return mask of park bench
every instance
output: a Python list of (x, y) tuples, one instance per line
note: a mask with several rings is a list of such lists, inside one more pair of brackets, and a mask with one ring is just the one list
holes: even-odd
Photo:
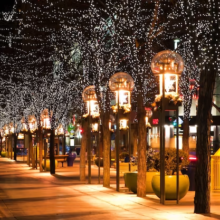
[[(68, 155), (56, 155), (54, 156), (56, 161), (59, 163), (59, 162), (62, 163), (62, 167), (63, 167), (63, 163), (68, 161), (67, 160)], [(49, 157), (46, 158), (49, 159)]]

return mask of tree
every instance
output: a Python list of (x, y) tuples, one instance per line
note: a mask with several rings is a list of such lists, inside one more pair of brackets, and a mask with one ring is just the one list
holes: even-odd
[(197, 132), (197, 141), (196, 154), (198, 159), (197, 163), (195, 176), (196, 182), (195, 198), (194, 199), (195, 206), (194, 213), (210, 213), (210, 137), (211, 115), (213, 92), (215, 84), (215, 80), (218, 72), (219, 66), (218, 62), (220, 49), (218, 36), (219, 32), (218, 22), (219, 10), (219, 2), (212, 0), (211, 1), (205, 0), (190, 1), (180, 0), (177, 4), (176, 10), (171, 18), (177, 20), (182, 21), (178, 27), (185, 31), (180, 34), (182, 42), (189, 42), (189, 49), (194, 55), (197, 68), (200, 73), (199, 88), (199, 95), (197, 116), (198, 120), (197, 123), (198, 127)]
[(145, 109), (145, 105), (147, 101), (147, 95), (151, 90), (155, 89), (156, 84), (150, 70), (150, 61), (152, 56), (154, 40), (162, 33), (163, 24), (160, 24), (160, 18), (163, 10), (158, 0), (153, 3), (147, 3), (145, 4), (139, 1), (132, 0), (128, 1), (124, 1), (116, 4), (115, 1), (109, 1), (105, 4), (99, 0), (103, 7), (103, 11), (102, 15), (106, 15), (102, 17), (108, 18), (109, 23), (106, 22), (105, 26), (108, 31), (108, 45), (115, 53), (111, 53), (114, 59), (113, 65), (117, 63), (117, 69), (121, 71), (128, 72), (134, 79), (136, 87), (134, 91), (136, 97), (137, 103), (138, 133), (138, 171), (137, 192), (137, 196), (145, 197), (146, 171), (146, 135), (145, 118), (146, 114)]
[[(202, 49), (202, 56), (203, 60), (200, 65), (202, 69), (201, 69), (199, 97), (197, 118), (200, 120), (198, 120), (197, 141), (196, 152), (198, 160), (196, 168), (196, 173), (195, 177), (196, 181), (195, 200), (194, 198), (195, 207), (194, 212), (197, 213), (210, 213), (210, 172), (210, 139), (211, 117), (212, 101), (214, 88), (215, 84), (215, 80), (219, 69), (218, 61), (220, 57), (220, 44), (218, 36), (220, 32), (217, 20), (220, 14), (219, 7), (220, 6), (219, 2), (213, 0), (211, 1), (204, 1), (204, 5), (207, 10), (204, 15), (206, 14), (207, 28), (205, 33), (201, 33), (203, 39), (201, 40), (203, 41), (201, 45), (197, 45), (196, 50)], [(194, 17), (192, 24), (193, 26), (197, 21)], [(194, 39), (198, 41), (198, 37), (193, 34)], [(195, 14), (197, 9), (194, 8)], [(189, 3), (193, 5), (193, 1)]]
[[(104, 116), (102, 121), (107, 124), (103, 128), (103, 134), (106, 139), (109, 135), (107, 123), (109, 118), (110, 101), (109, 90), (106, 85), (110, 76), (118, 71), (122, 71), (130, 73), (134, 79), (136, 84), (135, 94), (137, 98), (138, 122), (139, 145), (138, 149), (139, 153), (138, 192), (138, 196), (145, 196), (146, 155), (146, 139), (145, 116), (145, 105), (148, 101), (149, 95), (154, 93), (156, 85), (155, 80), (150, 70), (150, 63), (154, 49), (156, 40), (163, 30), (164, 22), (164, 10), (159, 0), (152, 3), (144, 3), (134, 0), (123, 2), (116, 4), (114, 0), (105, 2), (100, 0), (99, 2), (91, 1), (88, 13), (82, 16), (81, 20), (77, 20), (76, 30), (79, 32), (78, 37), (82, 50), (87, 51), (88, 61), (83, 63), (85, 72), (87, 70), (87, 76), (94, 76), (89, 78), (96, 87), (101, 113)], [(104, 144), (104, 156), (106, 151), (106, 161), (110, 145), (110, 140), (103, 140)], [(104, 170), (106, 165), (106, 175), (108, 174), (107, 170), (109, 166), (108, 162), (104, 163)], [(109, 176), (104, 184), (109, 187)], [(83, 48), (90, 48), (86, 50)]]
[(191, 110), (193, 96), (196, 92), (198, 88), (199, 84), (199, 69), (195, 63), (195, 59), (191, 50), (189, 50), (190, 47), (188, 42), (181, 44), (182, 48), (178, 48), (177, 50), (184, 60), (184, 64), (185, 68), (181, 76), (179, 85), (181, 90), (181, 93), (183, 96), (184, 117), (183, 122), (183, 149), (188, 155), (189, 153), (189, 126), (190, 108)]

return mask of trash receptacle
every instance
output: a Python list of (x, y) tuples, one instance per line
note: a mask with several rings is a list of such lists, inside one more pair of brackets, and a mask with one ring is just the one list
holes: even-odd
[(69, 166), (73, 166), (73, 163), (76, 157), (76, 153), (69, 153), (69, 156), (67, 158), (67, 165)]

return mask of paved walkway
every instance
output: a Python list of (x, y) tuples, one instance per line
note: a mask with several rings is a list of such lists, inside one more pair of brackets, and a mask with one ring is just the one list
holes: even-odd
[[(153, 195), (148, 195), (146, 199), (139, 198), (135, 195), (130, 193), (119, 193), (112, 189), (106, 188), (96, 184), (88, 185), (84, 183), (80, 183), (77, 179), (77, 169), (70, 170), (62, 173), (62, 169), (57, 169), (57, 175), (52, 176), (47, 173), (39, 173), (39, 171), (30, 169), (26, 164), (14, 162), (4, 158), (0, 158), (0, 219), (7, 220), (55, 220), (59, 219), (90, 220), (99, 220), (103, 219), (108, 220), (119, 220), (166, 219), (174, 219), (178, 220), (197, 219), (220, 219), (220, 194), (212, 194), (212, 212), (214, 213), (209, 216), (199, 215), (193, 214), (193, 202), (194, 192), (189, 192), (185, 198), (181, 200), (179, 205), (176, 205), (172, 202), (164, 206), (159, 204), (159, 200)], [(93, 173), (97, 172), (93, 170)]]

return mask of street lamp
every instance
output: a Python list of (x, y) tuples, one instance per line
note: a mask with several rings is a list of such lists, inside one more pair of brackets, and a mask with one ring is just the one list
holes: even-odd
[(111, 77), (109, 81), (109, 86), (111, 91), (115, 92), (116, 102), (116, 106), (117, 107), (113, 108), (114, 113), (118, 111), (118, 107), (121, 108), (125, 109), (124, 110), (129, 112), (131, 108), (131, 98), (130, 100), (131, 95), (131, 91), (132, 91), (134, 87), (134, 83), (133, 78), (127, 73), (123, 72), (120, 72), (116, 73), (112, 76)]
[(95, 86), (89, 86), (85, 88), (82, 95), (83, 101), (86, 103), (87, 107), (87, 113), (82, 117), (92, 116), (93, 118), (98, 117), (99, 117), (100, 113), (99, 115), (99, 108), (96, 94), (95, 90)]
[(98, 132), (98, 123), (92, 123), (92, 132)]
[(9, 126), (9, 130), (10, 134), (14, 134), (15, 130), (14, 125), (13, 127), (13, 123), (10, 123)]
[(160, 52), (156, 54), (151, 63), (151, 68), (153, 73), (157, 76), (159, 76), (159, 85), (160, 95), (154, 100), (161, 101), (162, 107), (160, 127), (160, 185), (160, 203), (165, 204), (165, 163), (164, 159), (165, 155), (165, 127), (164, 129), (165, 121), (165, 111), (172, 111), (170, 110), (176, 111), (177, 117), (177, 130), (176, 134), (177, 156), (177, 204), (179, 201), (179, 152), (178, 135), (179, 137), (178, 130), (178, 105), (170, 106), (169, 102), (173, 101), (174, 105), (178, 97), (178, 81), (180, 76), (184, 69), (184, 64), (183, 60), (181, 56), (175, 52), (170, 50), (166, 50)]
[(159, 82), (160, 88), (159, 86), (160, 95), (162, 95), (164, 90), (165, 95), (166, 94), (170, 93), (174, 93), (178, 94), (178, 85), (179, 77), (183, 71), (184, 67), (184, 62), (181, 56), (175, 52), (170, 50), (166, 50), (158, 53), (153, 59), (151, 63), (151, 68), (153, 73), (157, 76), (159, 76)]
[(30, 132), (33, 133), (37, 130), (37, 121), (35, 117), (36, 116), (31, 115), (33, 116), (29, 116), (28, 121)]
[(21, 131), (23, 132), (27, 132), (28, 130), (27, 123), (26, 125), (25, 119), (23, 116), (21, 122), (22, 126)]
[(5, 125), (3, 128), (4, 134), (5, 136), (9, 135), (9, 129), (8, 125)]
[(127, 130), (129, 128), (128, 125), (128, 119), (121, 119), (120, 121), (120, 125), (119, 130)]
[[(116, 190), (119, 191), (119, 164), (119, 140), (120, 132), (119, 109), (123, 109), (125, 114), (131, 111), (131, 91), (132, 91), (134, 87), (134, 83), (133, 79), (128, 73), (122, 72), (118, 72), (111, 76), (110, 80), (109, 81), (109, 86), (111, 91), (115, 92), (116, 100), (116, 106), (113, 106), (113, 111), (119, 113), (117, 114), (116, 125), (117, 130), (116, 133), (116, 183)], [(130, 153), (130, 143), (129, 145), (129, 155)], [(124, 125), (125, 121), (121, 123)], [(130, 130), (129, 133), (130, 134)], [(130, 135), (129, 136), (130, 139)]]
[(56, 130), (55, 131), (55, 135), (61, 136), (59, 135), (64, 135), (64, 130), (62, 124), (59, 124)]
[(41, 125), (43, 128), (44, 129), (51, 129), (51, 124), (49, 114), (48, 109), (44, 109), (46, 110), (43, 110), (41, 117)]
[(91, 184), (91, 127), (90, 129), (91, 123), (91, 115), (94, 119), (95, 118), (99, 117), (99, 108), (94, 84), (85, 88), (82, 94), (83, 101), (86, 103), (87, 107), (87, 113), (82, 117), (89, 117), (89, 129), (88, 136), (87, 138), (89, 139), (88, 142), (89, 143), (87, 147), (88, 159), (88, 183)]

